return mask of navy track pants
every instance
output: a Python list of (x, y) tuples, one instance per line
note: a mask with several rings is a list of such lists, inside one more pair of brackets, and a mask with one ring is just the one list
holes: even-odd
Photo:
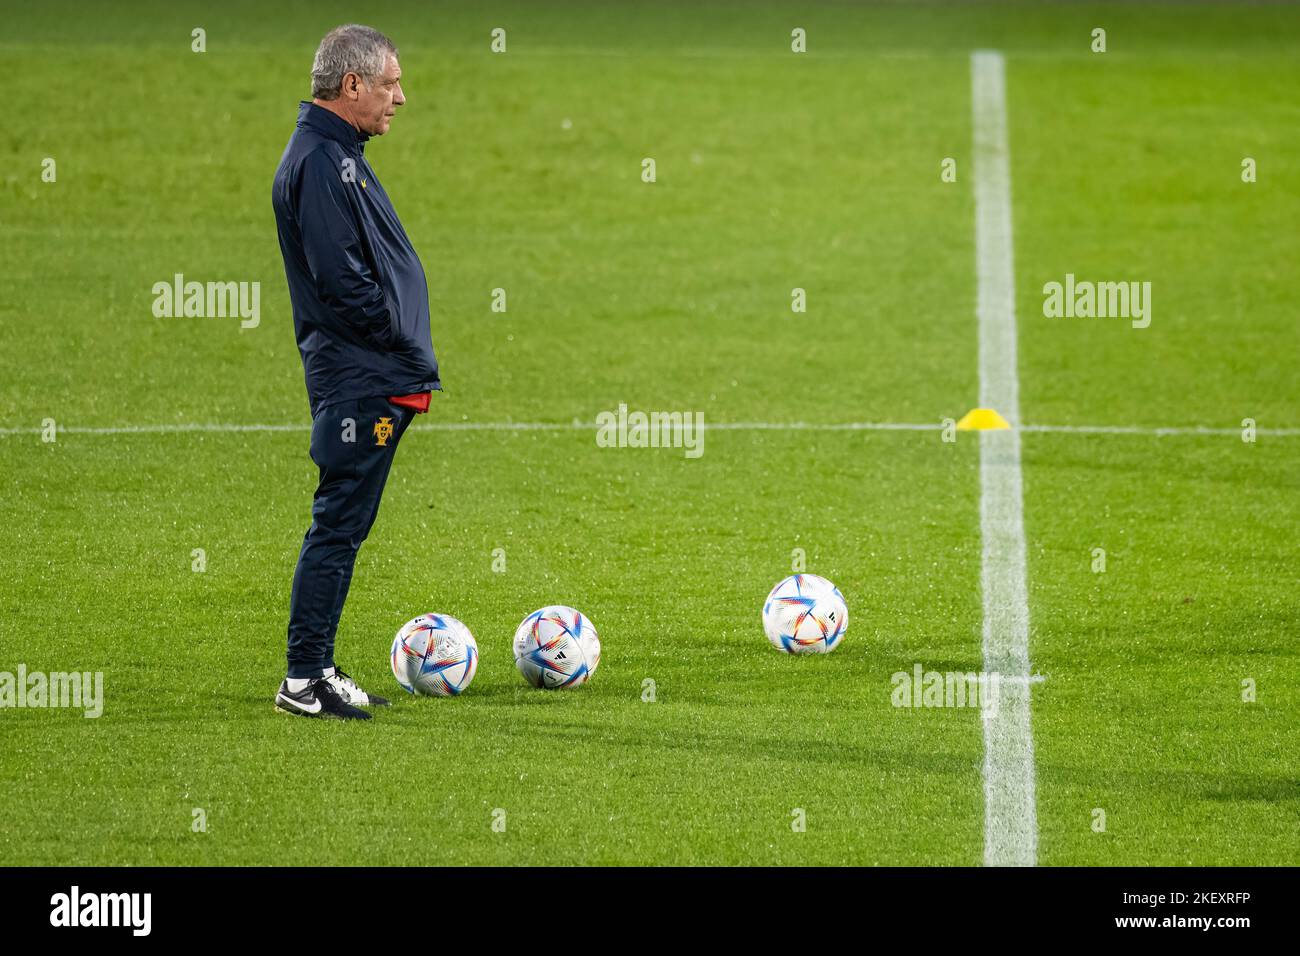
[(314, 495), (311, 526), (305, 535), (292, 586), (287, 654), (289, 678), (321, 677), (325, 668), (332, 666), (336, 632), (353, 573), (357, 553), (375, 521), (383, 491), (399, 440), (416, 413), (411, 409), (394, 404), (383, 398), (364, 398), (324, 406), (314, 416), (309, 453), (319, 469), (319, 483)]

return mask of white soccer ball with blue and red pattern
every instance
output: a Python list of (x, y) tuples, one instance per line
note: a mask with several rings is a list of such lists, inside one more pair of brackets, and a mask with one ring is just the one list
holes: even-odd
[(764, 629), (770, 642), (779, 649), (791, 654), (828, 653), (841, 644), (848, 622), (848, 611), (843, 596), (833, 583), (817, 575), (802, 573), (785, 578), (773, 588), (764, 605), (762, 614)]
[(390, 657), (393, 674), (399, 684), (410, 693), (425, 696), (457, 696), (468, 687), (476, 672), (479, 654), (475, 638), (463, 623), (448, 615), (428, 613), (411, 620), (398, 631), (393, 642)]
[(601, 650), (599, 637), (591, 621), (578, 611), (566, 606), (547, 606), (527, 616), (517, 629), (513, 643), (516, 665), (526, 681), (532, 686), (545, 689), (567, 689), (582, 685), (593, 675), (599, 663)]

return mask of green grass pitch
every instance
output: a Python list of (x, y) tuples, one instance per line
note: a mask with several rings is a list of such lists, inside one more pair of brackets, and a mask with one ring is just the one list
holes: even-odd
[[(367, 686), (399, 693), (386, 664), (392, 633), (415, 614), (437, 609), (468, 623), (483, 654), (474, 685), (458, 700), (402, 699), (361, 727), (277, 716), (290, 580), (313, 489), (304, 392), (270, 203), (270, 184), (322, 33), (358, 14), (344, 3), (123, 4), (106, 13), (53, 1), (7, 10), (0, 46), (16, 100), (31, 107), (0, 139), (0, 670), (103, 671), (104, 715), (57, 709), (0, 709), (0, 864), (259, 864), (338, 861), (385, 864), (980, 864), (983, 850), (982, 732), (977, 710), (892, 707), (893, 672), (981, 669), (979, 440), (943, 441), (937, 426), (979, 404), (969, 51), (996, 48), (1006, 55), (1022, 420), (1032, 424), (1138, 427), (1138, 433), (1027, 432), (1022, 435), (1029, 597), (1040, 864), (1294, 864), (1300, 860), (1300, 599), (1297, 594), (1300, 435), (1271, 434), (1299, 423), (1300, 8), (1274, 5), (376, 4), (364, 16), (400, 46), (408, 104), (367, 152), (425, 263), (445, 391), (403, 441), (375, 530), (362, 550), (339, 636), (339, 661)], [(758, 611), (798, 549), (845, 593), (852, 619), (844, 645), (824, 658), (781, 656), (763, 638)], [(529, 690), (514, 669), (508, 640), (524, 614), (549, 602), (576, 605), (599, 627), (605, 655), (591, 684), (571, 694)], [(635, 409), (704, 412), (707, 423), (917, 423), (932, 430), (710, 429), (698, 460), (673, 449), (600, 449), (585, 422), (623, 402)], [(1043, 317), (1042, 285), (1065, 276), (1153, 282), (1153, 324)], [(261, 321), (154, 318), (150, 287), (173, 277), (261, 282)], [(190, 423), (287, 426), (285, 431), (130, 431)], [(1151, 428), (1200, 426), (1225, 433), (1156, 435)], [(1231, 431), (1249, 417), (1262, 429), (1252, 444)], [(507, 29), (507, 53), (489, 51), (492, 28)], [(67, 429), (47, 443), (37, 431), (48, 417)], [(807, 30), (808, 53), (790, 52), (792, 28)], [(508, 312), (490, 311), (491, 289), (507, 290)], [(550, 429), (428, 427), (549, 423)], [(807, 290), (807, 313), (791, 313), (794, 287)], [(643, 158), (656, 159), (657, 182), (641, 182)]]

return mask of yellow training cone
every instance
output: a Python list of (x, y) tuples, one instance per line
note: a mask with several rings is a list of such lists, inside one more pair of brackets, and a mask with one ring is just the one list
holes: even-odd
[(1004, 417), (995, 410), (983, 408), (977, 408), (970, 411), (959, 420), (956, 426), (958, 430), (1000, 430), (1009, 429), (1010, 425)]

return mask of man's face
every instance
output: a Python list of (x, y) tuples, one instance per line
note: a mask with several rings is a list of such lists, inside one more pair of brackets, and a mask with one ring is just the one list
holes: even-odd
[(404, 104), (405, 100), (400, 83), (401, 70), (396, 56), (389, 54), (383, 74), (368, 81), (357, 82), (354, 88), (356, 99), (353, 105), (353, 120), (361, 131), (372, 136), (382, 135), (388, 131), (391, 119), (397, 107)]

